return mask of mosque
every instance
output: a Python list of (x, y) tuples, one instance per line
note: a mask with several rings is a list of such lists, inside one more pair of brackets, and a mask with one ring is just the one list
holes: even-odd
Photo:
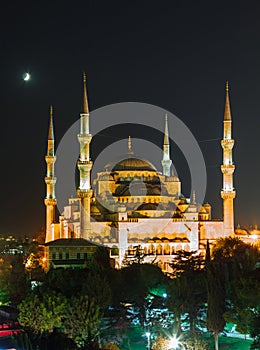
[[(219, 237), (234, 235), (234, 214), (233, 203), (236, 193), (233, 186), (233, 175), (235, 168), (232, 158), (232, 151), (234, 144), (232, 137), (232, 123), (228, 84), (226, 84), (226, 96), (224, 112), (223, 137), (221, 144), (223, 151), (223, 163), (220, 168), (223, 175), (223, 186), (220, 192), (223, 203), (223, 220), (216, 220), (211, 217), (211, 205), (207, 203), (203, 204), (196, 203), (196, 197), (194, 192), (189, 199), (182, 196), (180, 179), (173, 174), (169, 138), (167, 114), (165, 118), (165, 128), (162, 149), (162, 171), (158, 170), (147, 160), (137, 158), (132, 149), (131, 139), (129, 136), (125, 159), (121, 160), (116, 164), (104, 164), (104, 171), (97, 173), (96, 179), (91, 183), (90, 177), (92, 168), (91, 153), (91, 141), (92, 137), (89, 125), (89, 120), (91, 116), (89, 112), (85, 73), (83, 84), (83, 101), (80, 116), (80, 130), (77, 136), (79, 144), (79, 156), (77, 164), (79, 172), (79, 184), (76, 198), (69, 198), (68, 203), (59, 217), (59, 222), (55, 222), (55, 214), (57, 202), (55, 191), (56, 178), (55, 173), (55, 163), (56, 159), (54, 141), (53, 112), (51, 107), (46, 160), (47, 170), (45, 179), (46, 187), (46, 196), (44, 201), (46, 208), (46, 246), (52, 249), (47, 258), (54, 264), (59, 265), (57, 260), (64, 260), (80, 258), (81, 247), (85, 245), (101, 244), (110, 248), (110, 254), (115, 260), (116, 267), (121, 267), (125, 258), (135, 257), (137, 252), (142, 255), (145, 262), (156, 262), (165, 272), (169, 271), (169, 265), (175, 252), (180, 249), (188, 251), (194, 250), (203, 251), (208, 240), (211, 244)], [(110, 203), (108, 207), (103, 205), (104, 202)], [(75, 252), (69, 250), (72, 245)]]

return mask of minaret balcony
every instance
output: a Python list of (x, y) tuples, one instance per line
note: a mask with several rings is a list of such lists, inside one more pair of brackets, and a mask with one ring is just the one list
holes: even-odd
[(92, 135), (90, 134), (78, 134), (77, 137), (80, 144), (90, 144), (90, 143), (92, 139)]
[(235, 141), (232, 139), (224, 139), (222, 140), (221, 141), (221, 145), (223, 149), (227, 149), (232, 150), (234, 146)]
[(78, 167), (79, 171), (82, 171), (87, 172), (91, 171), (93, 164), (93, 162), (91, 161), (85, 161), (79, 160), (78, 163)]
[(164, 157), (163, 160), (161, 162), (162, 166), (166, 165), (167, 166), (171, 166), (172, 162), (172, 160), (168, 158), (167, 159), (164, 155), (165, 159)]
[(84, 190), (82, 189), (78, 189), (77, 192), (78, 197), (81, 198), (91, 198), (93, 195), (93, 190), (91, 189)]
[(57, 202), (56, 198), (45, 198), (44, 201), (45, 205), (48, 206), (54, 206), (58, 203)]
[(49, 176), (45, 177), (45, 183), (48, 184), (55, 184), (57, 179), (56, 177), (47, 177)]
[(232, 190), (222, 190), (221, 193), (221, 198), (225, 200), (226, 199), (234, 199), (236, 195), (236, 191), (234, 189)]
[(45, 160), (47, 164), (51, 164), (55, 163), (56, 159), (56, 156), (48, 155), (46, 155), (45, 158)]
[(231, 165), (221, 165), (221, 172), (225, 175), (231, 175), (233, 174), (235, 169), (235, 165), (233, 164), (229, 164)]

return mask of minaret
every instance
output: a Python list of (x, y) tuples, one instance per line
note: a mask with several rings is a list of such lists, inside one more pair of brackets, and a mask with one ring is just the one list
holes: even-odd
[(45, 179), (46, 187), (46, 196), (44, 201), (46, 208), (46, 236), (45, 241), (46, 243), (50, 241), (54, 240), (54, 236), (52, 234), (52, 225), (55, 220), (55, 207), (57, 203), (55, 193), (55, 188), (56, 178), (54, 175), (54, 165), (56, 160), (55, 153), (54, 145), (55, 139), (54, 141), (53, 118), (53, 110), (51, 105), (50, 107), (50, 117), (48, 137), (47, 153), (45, 159), (47, 166), (47, 171)]
[(91, 227), (90, 206), (90, 202), (93, 192), (91, 188), (90, 174), (92, 167), (92, 162), (90, 158), (90, 144), (92, 136), (89, 132), (89, 112), (87, 95), (86, 82), (86, 75), (84, 72), (83, 77), (83, 97), (82, 110), (80, 114), (80, 132), (78, 135), (78, 139), (80, 146), (80, 153), (78, 163), (77, 163), (79, 171), (80, 182), (79, 187), (77, 192), (78, 196), (81, 200), (81, 237), (86, 239), (90, 238), (91, 231)]
[(224, 115), (224, 121), (223, 140), (221, 141), (221, 145), (223, 149), (223, 164), (221, 165), (221, 169), (223, 176), (223, 188), (221, 192), (221, 196), (223, 200), (224, 235), (227, 236), (234, 234), (234, 216), (233, 201), (236, 195), (233, 185), (233, 175), (235, 168), (232, 158), (232, 150), (234, 145), (234, 141), (232, 138), (232, 122), (230, 105), (229, 96), (229, 87), (227, 81), (226, 86), (226, 97)]
[(168, 119), (167, 114), (166, 112), (165, 119), (165, 130), (164, 134), (163, 153), (163, 160), (161, 161), (163, 169), (163, 175), (168, 176), (170, 176), (170, 170), (172, 162), (172, 161), (170, 158), (170, 149), (169, 140), (168, 123)]

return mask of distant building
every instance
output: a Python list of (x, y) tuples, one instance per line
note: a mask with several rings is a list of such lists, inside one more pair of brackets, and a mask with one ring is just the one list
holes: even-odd
[[(161, 268), (166, 272), (169, 268), (168, 264), (177, 250), (204, 250), (207, 240), (214, 242), (216, 238), (234, 235), (234, 214), (233, 203), (236, 193), (233, 186), (233, 175), (235, 168), (232, 157), (232, 151), (234, 144), (232, 137), (232, 123), (229, 96), (228, 83), (226, 87), (226, 97), (224, 115), (223, 137), (221, 144), (223, 151), (223, 162), (221, 169), (223, 176), (223, 187), (221, 191), (221, 197), (223, 201), (223, 220), (214, 220), (211, 216), (211, 205), (207, 203), (203, 204), (197, 203), (195, 193), (190, 198), (186, 198), (181, 191), (181, 180), (172, 172), (172, 162), (170, 154), (169, 134), (167, 114), (165, 118), (165, 129), (162, 147), (162, 172), (158, 171), (149, 161), (137, 158), (132, 150), (131, 139), (128, 140), (128, 148), (125, 159), (114, 165), (104, 163), (104, 171), (97, 174), (95, 181), (91, 185), (90, 178), (92, 164), (90, 153), (92, 136), (89, 129), (89, 121), (90, 115), (88, 105), (85, 74), (84, 77), (82, 110), (80, 114), (80, 128), (78, 136), (80, 154), (78, 162), (79, 176), (78, 198), (68, 198), (68, 203), (60, 217), (59, 223), (55, 223), (55, 210), (57, 202), (55, 191), (56, 176), (54, 172), (55, 158), (53, 119), (53, 114), (51, 108), (46, 161), (47, 165), (45, 202), (46, 208), (46, 244), (49, 263), (56, 265), (62, 262), (63, 256), (68, 263), (72, 265), (78, 254), (88, 254), (88, 243), (72, 248), (69, 242), (86, 242), (74, 239), (86, 239), (91, 242), (101, 244), (111, 248), (111, 253), (116, 259), (117, 267), (121, 267), (124, 256), (134, 254), (136, 245), (141, 247), (145, 257), (145, 261), (156, 261)], [(109, 202), (109, 210), (102, 205), (104, 201)]]
[(45, 256), (44, 256), (46, 263), (45, 270), (49, 270), (51, 268), (80, 268), (87, 267), (88, 263), (92, 260), (94, 254), (98, 246), (97, 245), (82, 238), (71, 238), (69, 239), (58, 239), (54, 241), (51, 241), (45, 244)]

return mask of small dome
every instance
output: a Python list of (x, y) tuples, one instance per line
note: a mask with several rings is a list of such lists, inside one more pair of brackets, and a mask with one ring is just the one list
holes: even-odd
[(113, 171), (135, 170), (144, 170), (157, 172), (154, 166), (149, 162), (148, 161), (136, 158), (128, 158), (119, 162), (113, 167)]
[(156, 203), (144, 203), (140, 205), (137, 210), (139, 211), (143, 210), (141, 211), (148, 210), (157, 210), (158, 204)]
[(169, 238), (165, 237), (163, 237), (162, 236), (161, 241), (165, 243), (170, 242)]
[(91, 205), (91, 213), (94, 214), (100, 214), (100, 211), (98, 207), (96, 206), (98, 205), (93, 204), (95, 205)]
[(179, 205), (189, 204), (187, 202), (187, 199), (184, 197), (180, 197)]
[(237, 228), (235, 230), (235, 234), (240, 235), (248, 235), (248, 233), (245, 229)]
[(102, 173), (104, 174), (100, 175), (99, 180), (104, 181), (112, 181), (114, 180), (113, 177), (110, 172), (105, 172), (107, 173)]

